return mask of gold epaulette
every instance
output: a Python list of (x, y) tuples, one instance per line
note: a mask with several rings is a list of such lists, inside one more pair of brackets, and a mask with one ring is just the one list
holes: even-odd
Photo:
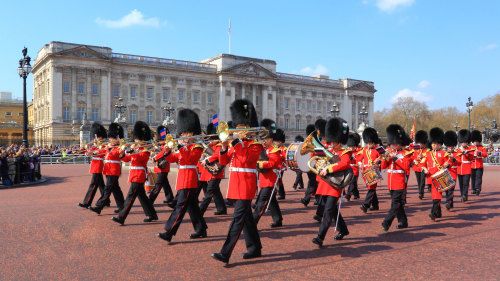
[(270, 153), (274, 153), (281, 152), (281, 148), (275, 145), (273, 145), (273, 148)]
[(343, 149), (341, 155), (341, 156), (346, 154), (352, 151), (348, 149)]
[(409, 150), (407, 150), (404, 155), (405, 156), (407, 156), (412, 154), (416, 151), (413, 149)]
[(249, 145), (262, 145), (262, 142), (261, 142), (257, 140), (253, 140)]
[(198, 143), (194, 145), (192, 149), (199, 148), (205, 149), (204, 148), (200, 143), (199, 145)]

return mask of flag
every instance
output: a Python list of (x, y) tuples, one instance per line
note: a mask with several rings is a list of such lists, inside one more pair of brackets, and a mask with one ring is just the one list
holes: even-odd
[(218, 115), (217, 113), (213, 115), (212, 118), (212, 124), (216, 127), (218, 126), (219, 118), (218, 120)]
[(160, 131), (160, 139), (165, 139), (167, 134), (166, 132), (166, 128), (162, 128)]
[(416, 129), (416, 119), (414, 118), (412, 127), (410, 131), (410, 139), (413, 140), (415, 139)]

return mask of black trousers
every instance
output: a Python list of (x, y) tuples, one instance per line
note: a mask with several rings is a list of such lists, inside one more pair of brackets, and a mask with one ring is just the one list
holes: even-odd
[(200, 181), (200, 185), (205, 186), (204, 191), (204, 197), (202, 201), (199, 206), (202, 216), (205, 213), (213, 198), (217, 211), (222, 212), (226, 212), (227, 210), (220, 188), (221, 179), (213, 179), (207, 182)]
[(342, 216), (339, 212), (337, 202), (339, 198), (331, 196), (323, 196), (324, 203), (324, 209), (323, 216), (319, 230), (318, 235), (320, 239), (324, 240), (326, 236), (328, 230), (332, 224), (332, 222), (336, 222), (338, 214), (337, 228), (338, 232), (346, 234), (348, 233), (348, 229)]
[(280, 177), (278, 179), (278, 194), (280, 199), (285, 199), (285, 191), (283, 181), (283, 177), (284, 171), (280, 171)]
[(158, 172), (157, 182), (155, 183), (155, 187), (150, 191), (149, 198), (152, 203), (154, 203), (160, 192), (162, 188), (165, 194), (166, 201), (168, 202), (172, 201), (174, 197), (170, 184), (168, 180), (168, 172), (160, 172), (159, 174)]
[(124, 196), (121, 189), (119, 185), (119, 176), (106, 176), (106, 184), (103, 193), (96, 203), (96, 207), (102, 210), (105, 207), (107, 202), (109, 202), (109, 199), (112, 193), (114, 197), (117, 207), (117, 208), (121, 210), (124, 206)]
[(147, 196), (144, 187), (144, 183), (140, 183), (132, 182), (129, 191), (125, 200), (124, 207), (120, 210), (119, 214), (119, 218), (125, 220), (129, 213), (137, 196), (146, 216), (153, 217), (157, 217), (157, 214), (152, 203)]
[(483, 168), (478, 168), (480, 169), (472, 169), (471, 180), (471, 184), (472, 190), (477, 191), (481, 191), (482, 186), (482, 182), (483, 172), (484, 172)]
[(318, 186), (318, 183), (316, 179), (316, 174), (312, 172), (307, 172), (308, 182), (308, 184), (303, 198), (306, 203), (309, 203), (312, 195), (315, 194)]
[(435, 199), (434, 198), (433, 203), (431, 210), (431, 215), (432, 215), (437, 218), (441, 218), (442, 217), (441, 204), (441, 200), (439, 199)]
[[(367, 192), (363, 205), (364, 207), (369, 208), (370, 206), (377, 207), (379, 206), (379, 203), (377, 194), (375, 189), (369, 189)], [(404, 194), (403, 195), (404, 197)]]
[(424, 195), (425, 183), (425, 173), (421, 172), (415, 172), (415, 174), (417, 182), (417, 186), (419, 195)]
[[(91, 181), (86, 194), (85, 196), (82, 204), (87, 205), (91, 205), (97, 191), (97, 189), (99, 189), (102, 197), (105, 185), (104, 183), (103, 176), (101, 173), (94, 173), (93, 175), (92, 173)], [(107, 206), (110, 202), (108, 197), (108, 199), (105, 203)]]
[(327, 197), (325, 196), (319, 196), (317, 200), (318, 202), (316, 210), (316, 214), (317, 216), (322, 217), (324, 213), (325, 206)]
[(446, 191), (446, 204), (450, 206), (449, 207), (453, 208), (454, 198), (454, 193), (455, 187), (452, 187), (452, 188)]
[(233, 216), (226, 239), (221, 250), (221, 254), (230, 257), (242, 231), (244, 236), (247, 250), (250, 253), (254, 253), (261, 250), (262, 247), (257, 227), (252, 214), (251, 204), (251, 200), (236, 200), (234, 203), (234, 211)]
[(166, 221), (165, 225), (165, 229), (167, 233), (171, 236), (175, 236), (186, 212), (188, 212), (194, 229), (196, 233), (198, 233), (206, 230), (207, 226), (205, 221), (201, 213), (200, 209), (198, 205), (198, 194), (197, 188), (190, 188), (188, 189), (182, 189), (177, 191), (177, 200), (176, 205), (168, 220)]
[(296, 189), (303, 189), (304, 187), (304, 182), (302, 176), (302, 172), (300, 171), (295, 171), (296, 175), (295, 181), (293, 185), (293, 188)]
[(258, 198), (256, 202), (256, 207), (253, 214), (254, 221), (257, 225), (262, 216), (265, 212), (268, 204), (269, 204), (269, 208), (274, 223), (283, 221), (282, 214), (278, 202), (276, 198), (276, 191), (271, 198), (271, 194), (273, 190), (273, 187), (267, 187), (265, 188), (261, 188), (259, 192)]
[(346, 195), (349, 196), (354, 195), (352, 196), (359, 197), (358, 180), (359, 174), (358, 176), (354, 176), (353, 180), (351, 182), (348, 187)]
[(408, 222), (406, 214), (404, 208), (404, 190), (392, 190), (390, 191), (391, 199), (391, 207), (388, 213), (383, 222), (384, 226), (390, 227), (395, 217), (396, 218), (397, 217), (398, 222), (401, 224), (408, 224)]
[(458, 175), (458, 179), (459, 183), (460, 191), (462, 197), (467, 197), (468, 195), (470, 179), (470, 175)]

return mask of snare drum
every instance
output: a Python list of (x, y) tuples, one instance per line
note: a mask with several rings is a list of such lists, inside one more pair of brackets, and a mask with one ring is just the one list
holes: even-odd
[(383, 178), (380, 170), (378, 166), (374, 165), (367, 167), (365, 167), (363, 171), (362, 176), (365, 182), (368, 186), (376, 184), (379, 181)]
[(310, 155), (308, 153), (303, 155), (301, 154), (301, 150), (303, 143), (301, 142), (296, 142), (289, 145), (286, 151), (286, 163), (289, 168), (295, 171), (309, 172), (309, 168), (307, 164), (308, 160), (310, 159)]
[(436, 187), (439, 192), (443, 192), (448, 190), (455, 186), (456, 182), (453, 179), (450, 172), (446, 169), (443, 169), (431, 176), (432, 184)]
[(152, 171), (154, 170), (148, 169), (147, 179), (144, 186), (145, 188), (146, 193), (150, 193), (155, 186), (155, 185), (157, 181), (157, 174)]

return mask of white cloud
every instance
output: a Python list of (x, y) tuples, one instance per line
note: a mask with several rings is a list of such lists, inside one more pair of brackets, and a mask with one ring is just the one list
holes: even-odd
[(498, 48), (498, 45), (495, 43), (491, 43), (484, 46), (481, 46), (479, 50), (482, 52), (490, 51), (494, 50)]
[(94, 21), (98, 24), (104, 26), (108, 28), (115, 28), (113, 29), (125, 28), (133, 26), (141, 26), (159, 28), (161, 24), (160, 20), (155, 17), (146, 18), (139, 10), (135, 9), (128, 14), (117, 20), (104, 19), (98, 18)]
[(422, 102), (427, 102), (433, 100), (432, 96), (420, 91), (411, 90), (411, 89), (406, 88), (397, 92), (397, 94), (392, 97), (392, 103), (396, 102), (398, 98), (405, 97), (412, 97), (416, 100)]
[(327, 75), (328, 75), (329, 72), (327, 68), (324, 66), (320, 64), (317, 65), (313, 67), (308, 66), (301, 69), (300, 72), (301, 74), (310, 76)]
[(400, 7), (408, 7), (414, 4), (415, 0), (376, 0), (376, 5), (381, 11), (390, 13), (391, 12)]
[(426, 80), (421, 80), (423, 81), (419, 82), (418, 87), (419, 88), (423, 89), (429, 87), (431, 83), (430, 82)]

